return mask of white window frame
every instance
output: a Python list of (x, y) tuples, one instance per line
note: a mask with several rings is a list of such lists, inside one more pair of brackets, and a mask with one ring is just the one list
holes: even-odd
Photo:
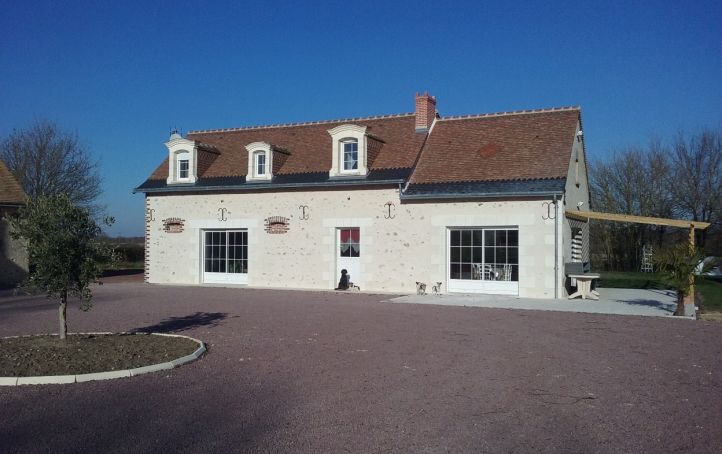
[[(189, 180), (190, 176), (190, 152), (182, 151), (176, 154), (177, 170), (177, 180), (181, 181), (185, 181)], [(185, 172), (187, 174), (183, 177), (183, 163), (185, 163)]]
[[(246, 178), (246, 182), (267, 182), (273, 178), (273, 151), (271, 145), (266, 142), (255, 142), (245, 146), (248, 153), (248, 166)], [(265, 156), (265, 173), (261, 174), (258, 173), (258, 156), (262, 155)]]
[[(332, 178), (337, 177), (360, 176), (364, 176), (368, 174), (367, 161), (367, 147), (366, 126), (361, 126), (350, 124), (343, 124), (327, 131), (331, 135), (332, 151), (332, 165), (328, 175)], [(357, 146), (357, 169), (344, 169), (344, 144), (355, 139)]]
[(266, 175), (267, 171), (267, 156), (265, 151), (254, 151), (254, 169), (256, 177), (262, 177)]
[[(358, 140), (354, 138), (344, 138), (339, 141), (341, 168), (341, 173), (351, 173), (355, 174), (358, 173), (359, 161)], [(356, 168), (352, 168), (350, 169), (346, 168), (346, 146), (351, 144), (355, 144), (356, 148), (355, 152), (356, 156), (355, 162)]]

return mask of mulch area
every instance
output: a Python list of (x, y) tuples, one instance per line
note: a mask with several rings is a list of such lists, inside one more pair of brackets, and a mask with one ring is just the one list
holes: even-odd
[(66, 340), (61, 340), (56, 336), (35, 336), (0, 339), (0, 377), (14, 377), (58, 375), (71, 375), (131, 369), (170, 361), (191, 354), (198, 348), (198, 344), (190, 339), (142, 334), (114, 334), (110, 335), (69, 335)]

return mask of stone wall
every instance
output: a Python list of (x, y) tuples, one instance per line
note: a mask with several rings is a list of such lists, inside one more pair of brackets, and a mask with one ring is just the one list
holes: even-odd
[[(400, 203), (398, 188), (378, 189), (336, 189), (308, 191), (251, 192), (225, 194), (147, 195), (146, 211), (153, 210), (153, 222), (146, 214), (146, 262), (148, 281), (152, 283), (179, 284), (202, 284), (201, 233), (203, 229), (248, 229), (249, 255), (248, 286), (323, 289), (333, 289), (338, 280), (336, 265), (336, 228), (341, 227), (359, 227), (361, 238), (361, 263), (359, 283), (364, 291), (376, 291), (410, 293), (415, 291), (415, 281), (447, 284), (447, 252), (446, 233), (448, 227), (519, 227), (519, 295), (525, 297), (554, 298), (555, 278), (561, 287), (561, 273), (554, 274), (554, 219), (546, 219), (547, 209), (540, 200), (475, 201), (447, 203), (410, 202)], [(264, 221), (273, 215), (289, 218), (288, 233), (271, 235), (265, 231)], [(166, 232), (163, 219), (178, 218), (183, 221), (183, 229), (176, 233)], [(561, 225), (559, 221), (559, 243), (562, 243)], [(387, 202), (391, 202), (391, 217)], [(304, 209), (307, 219), (302, 219)]]
[(16, 286), (26, 276), (28, 269), (28, 263), (27, 250), (19, 240), (13, 240), (10, 236), (10, 225), (3, 217), (14, 212), (15, 208), (4, 208), (0, 207), (0, 288)]

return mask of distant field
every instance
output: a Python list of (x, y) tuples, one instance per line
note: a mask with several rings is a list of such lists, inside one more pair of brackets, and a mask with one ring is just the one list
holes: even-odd
[(144, 248), (143, 237), (138, 238), (126, 238), (110, 239), (108, 240), (115, 248), (120, 257), (119, 262), (112, 267), (108, 267), (107, 269), (117, 270), (126, 269), (143, 269), (144, 265)]

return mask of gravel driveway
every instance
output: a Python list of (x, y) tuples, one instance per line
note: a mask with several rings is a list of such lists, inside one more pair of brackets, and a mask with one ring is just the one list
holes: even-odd
[[(722, 442), (722, 323), (644, 317), (385, 303), (389, 296), (240, 289), (153, 286), (137, 283), (115, 283), (95, 289), (95, 307), (87, 314), (71, 308), (68, 315), (70, 331), (121, 331), (142, 328), (187, 334), (207, 342), (210, 351), (200, 360), (177, 369), (127, 379), (67, 385), (0, 387), (0, 452), (322, 452), (329, 453), (352, 452), (718, 452)], [(56, 331), (56, 302), (36, 297), (13, 297), (0, 294), (0, 336)]]

